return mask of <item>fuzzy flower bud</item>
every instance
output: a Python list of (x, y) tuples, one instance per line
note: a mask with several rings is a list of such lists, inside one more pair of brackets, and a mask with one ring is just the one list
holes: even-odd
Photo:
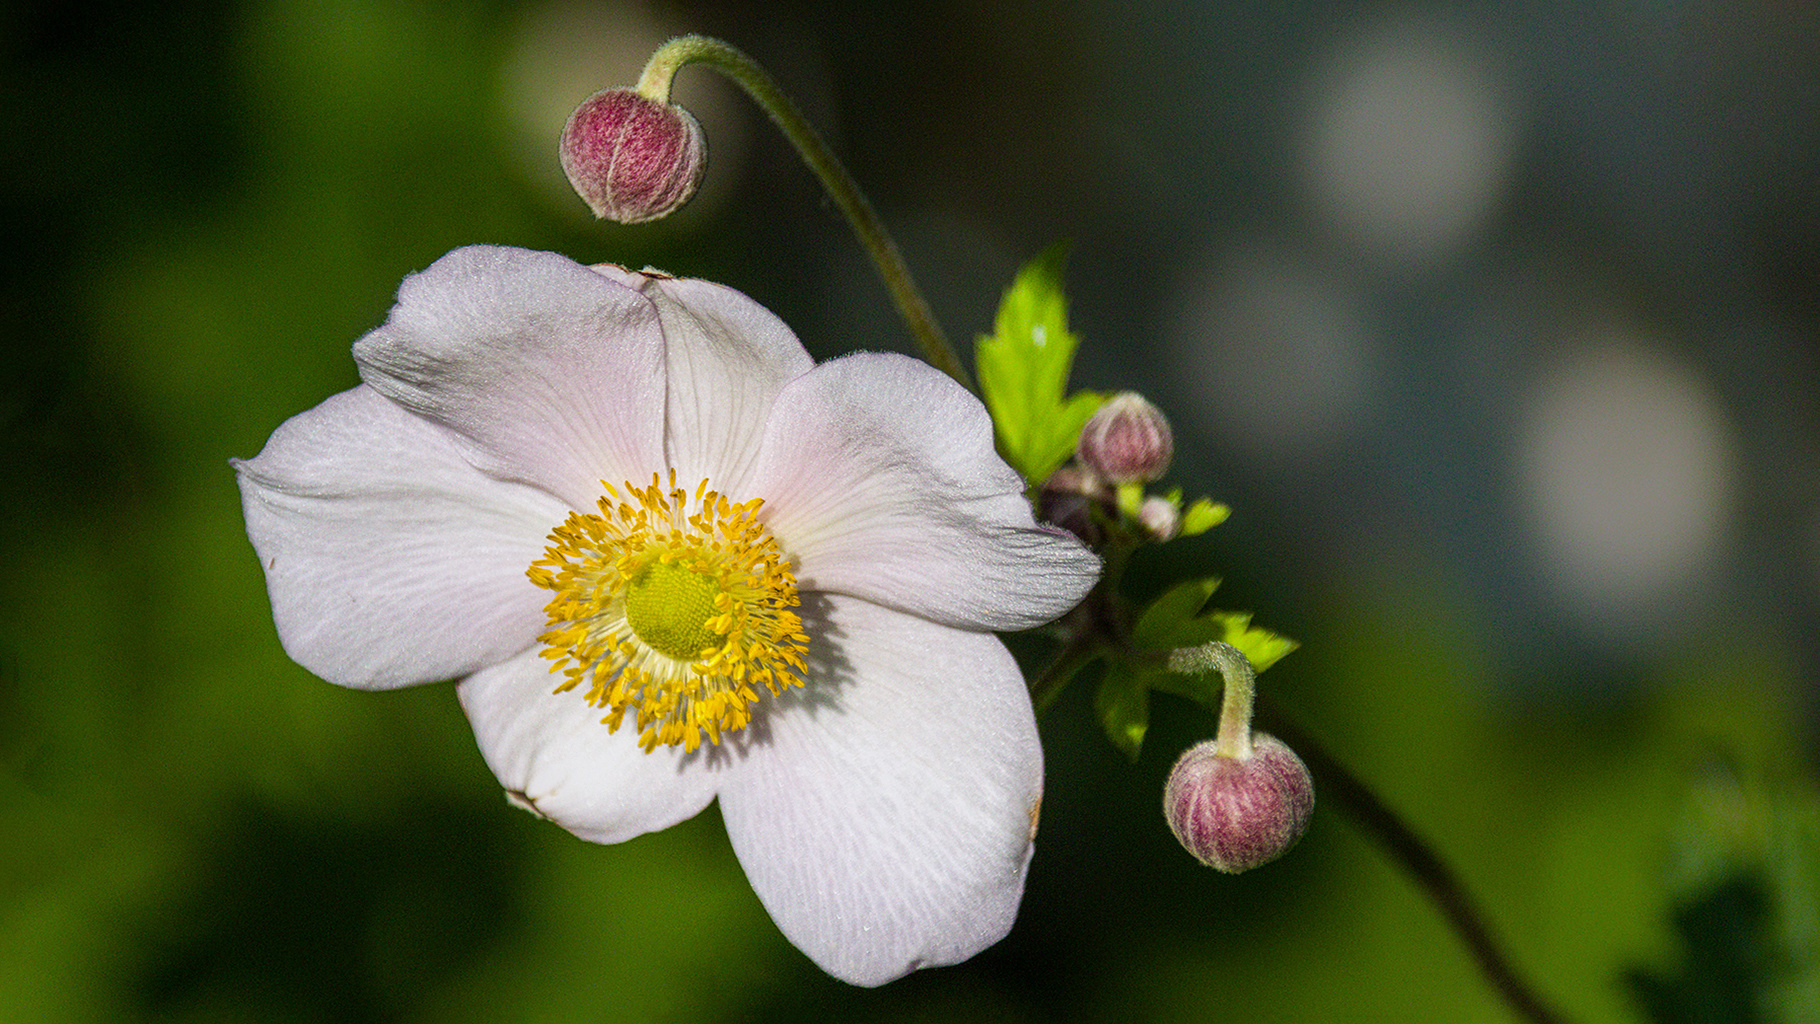
[(1145, 498), (1138, 511), (1137, 517), (1140, 524), (1151, 538), (1158, 542), (1166, 542), (1175, 538), (1180, 533), (1181, 517), (1177, 503), (1160, 496), (1153, 495)]
[(1156, 480), (1166, 472), (1173, 454), (1173, 438), (1169, 423), (1159, 409), (1135, 392), (1123, 392), (1112, 397), (1083, 426), (1076, 452), (1082, 462), (1110, 484), (1147, 483)]
[(1038, 491), (1037, 508), (1039, 518), (1073, 533), (1087, 544), (1094, 545), (1103, 539), (1103, 531), (1096, 520), (1095, 508), (1108, 500), (1104, 485), (1089, 471), (1077, 464), (1071, 463), (1058, 468), (1044, 483)]
[(597, 216), (624, 224), (636, 224), (662, 218), (686, 203), (698, 186), (705, 168), (705, 138), (697, 120), (682, 107), (652, 100), (631, 89), (619, 88), (600, 91), (583, 102), (570, 117), (562, 135), (559, 159), (573, 187)]
[(1256, 732), (1251, 735), (1252, 755), (1243, 759), (1216, 753), (1216, 742), (1209, 740), (1190, 749), (1177, 761), (1166, 784), (1163, 805), (1169, 826), (1185, 849), (1206, 865), (1230, 873), (1242, 872), (1273, 860), (1289, 850), (1304, 832), (1314, 805), (1313, 779), (1299, 758), (1287, 745), (1267, 734)]

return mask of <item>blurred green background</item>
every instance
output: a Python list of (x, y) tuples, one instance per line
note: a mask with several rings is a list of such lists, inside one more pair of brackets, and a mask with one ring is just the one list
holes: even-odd
[(1813, 769), (1820, 505), (1820, 18), (1802, 5), (1657, 3), (1301, 4), (1038, 2), (661, 3), (187, 0), (159, 5), (31, 2), (1, 5), (0, 373), (0, 1020), (210, 1022), (997, 1020), (1510, 1020), (1408, 880), (1331, 805), (1286, 859), (1238, 879), (1203, 870), (1174, 845), (1157, 808), (1168, 764), (1213, 725), (1189, 705), (1163, 704), (1135, 767), (1098, 737), (1083, 685), (1046, 716), (1046, 814), (1021, 919), (1009, 939), (970, 962), (866, 992), (826, 979), (779, 936), (745, 883), (714, 812), (614, 848), (592, 846), (505, 806), (447, 686), (365, 695), (315, 681), (280, 652), (227, 459), (255, 454), (278, 423), (356, 381), (347, 346), (384, 317), (400, 278), (467, 242), (506, 243), (710, 278), (742, 289), (785, 317), (817, 356), (909, 345), (858, 249), (775, 132), (705, 70), (684, 71), (677, 92), (708, 130), (711, 176), (694, 205), (659, 226), (597, 226), (559, 178), (555, 136), (572, 105), (600, 86), (632, 83), (653, 45), (683, 30), (726, 37), (778, 75), (869, 189), (957, 340), (983, 330), (1014, 267), (1057, 237), (1074, 239), (1070, 276), (1083, 386), (1144, 390), (1176, 417), (1179, 480), (1236, 507), (1232, 522), (1136, 569), (1140, 593), (1192, 572), (1227, 578), (1216, 599), (1304, 642), (1261, 686), (1365, 777), (1454, 863), (1539, 989), (1579, 1021), (1819, 1019)]

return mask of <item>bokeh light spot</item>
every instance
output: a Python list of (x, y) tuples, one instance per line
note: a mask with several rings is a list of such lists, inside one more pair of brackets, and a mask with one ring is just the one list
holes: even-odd
[(1596, 633), (1618, 637), (1661, 625), (1665, 613), (1683, 601), (1721, 551), (1733, 510), (1736, 469), (1733, 431), (1702, 374), (1623, 330), (1607, 330), (1591, 336), (1543, 368), (1523, 402), (1516, 454), (1520, 507), (1533, 533), (1539, 569), (1550, 589)]

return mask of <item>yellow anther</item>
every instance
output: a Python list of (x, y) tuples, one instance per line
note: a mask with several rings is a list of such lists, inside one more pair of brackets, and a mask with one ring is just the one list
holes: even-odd
[(648, 752), (660, 744), (695, 750), (705, 736), (710, 745), (748, 725), (759, 694), (743, 681), (756, 679), (772, 696), (799, 684), (808, 642), (798, 613), (797, 585), (786, 556), (757, 516), (762, 500), (733, 503), (701, 481), (693, 492), (676, 487), (673, 469), (666, 489), (655, 472), (646, 489), (624, 484), (625, 497), (610, 484), (597, 503), (599, 514), (573, 513), (551, 533), (545, 554), (526, 570), (531, 582), (555, 593), (545, 608), (550, 623), (539, 639), (553, 671), (563, 671), (558, 693), (587, 682), (586, 700), (608, 711), (602, 722), (615, 731), (630, 707), (641, 744)]

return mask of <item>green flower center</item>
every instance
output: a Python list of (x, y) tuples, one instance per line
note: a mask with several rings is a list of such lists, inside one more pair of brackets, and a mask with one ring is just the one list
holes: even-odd
[(583, 687), (587, 703), (606, 710), (602, 721), (612, 732), (630, 711), (646, 752), (663, 745), (691, 750), (748, 726), (763, 692), (774, 696), (802, 683), (809, 640), (798, 612), (799, 596), (790, 561), (758, 516), (762, 500), (733, 503), (701, 481), (692, 494), (677, 486), (673, 469), (666, 488), (654, 472), (649, 487), (606, 488), (593, 513), (574, 512), (551, 532), (545, 553), (526, 569), (532, 584), (554, 592), (545, 609), (549, 625), (539, 637), (552, 671), (563, 676), (556, 693)]
[(717, 616), (716, 595), (720, 591), (715, 578), (675, 564), (656, 561), (628, 584), (625, 594), (625, 616), (633, 632), (650, 647), (679, 660), (690, 661), (702, 657), (721, 645), (725, 636), (708, 627), (709, 620)]

